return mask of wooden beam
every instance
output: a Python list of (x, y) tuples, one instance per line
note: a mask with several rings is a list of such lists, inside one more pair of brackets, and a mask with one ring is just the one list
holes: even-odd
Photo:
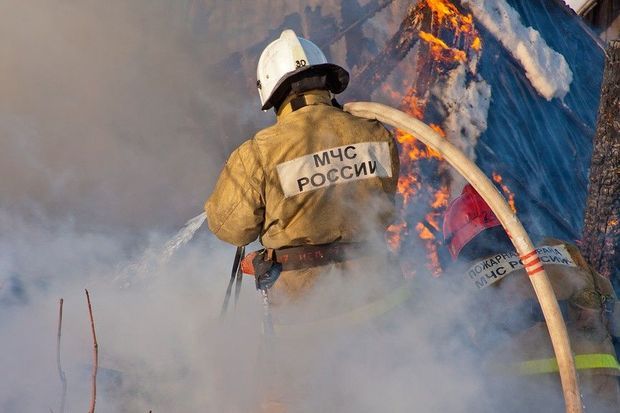
[(584, 222), (582, 251), (584, 256), (595, 269), (608, 278), (612, 278), (613, 274), (620, 280), (618, 273), (620, 269), (620, 39), (609, 43), (606, 53), (607, 55), (602, 85), (597, 124), (590, 169), (587, 201)]
[(354, 99), (368, 99), (373, 91), (379, 86), (398, 64), (409, 52), (419, 39), (419, 32), (424, 19), (424, 14), (421, 12), (424, 5), (420, 3), (415, 6), (410, 6), (407, 13), (398, 30), (376, 57), (354, 74), (351, 83), (355, 88)]

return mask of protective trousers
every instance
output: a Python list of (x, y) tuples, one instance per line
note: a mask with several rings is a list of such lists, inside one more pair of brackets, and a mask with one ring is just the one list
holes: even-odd
[(346, 352), (352, 337), (374, 323), (379, 323), (381, 319), (404, 304), (410, 297), (411, 291), (388, 260), (387, 254), (378, 254), (329, 265), (284, 272), (270, 291), (273, 305), (274, 335), (266, 337), (260, 360), (261, 384), (260, 412), (315, 412), (321, 396), (313, 393), (313, 389), (320, 383), (326, 373), (320, 369), (328, 359), (333, 365), (329, 367), (338, 370), (339, 353)]

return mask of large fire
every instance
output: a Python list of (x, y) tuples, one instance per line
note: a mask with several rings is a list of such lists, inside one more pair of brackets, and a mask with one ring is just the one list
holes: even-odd
[[(420, 142), (413, 136), (398, 130), (395, 137), (400, 144), (401, 152), (400, 156), (401, 166), (398, 188), (402, 201), (399, 220), (389, 228), (386, 236), (389, 244), (394, 250), (398, 250), (405, 261), (410, 257), (410, 252), (421, 246), (426, 251), (427, 267), (433, 275), (438, 275), (443, 271), (439, 251), (441, 240), (441, 218), (449, 200), (451, 178), (447, 172), (448, 168), (440, 154)], [(429, 124), (433, 129), (446, 139), (446, 134), (440, 125), (443, 119), (434, 118), (427, 111), (431, 94), (431, 90), (440, 78), (459, 65), (468, 63), (480, 53), (482, 44), (471, 15), (462, 13), (452, 4), (445, 0), (425, 0), (418, 9), (424, 16), (423, 30), (419, 32), (420, 42), (414, 71), (410, 75), (408, 85), (404, 85), (401, 91), (390, 89), (384, 90), (389, 95), (400, 99), (400, 109)], [(407, 276), (412, 276), (416, 265), (404, 265)]]

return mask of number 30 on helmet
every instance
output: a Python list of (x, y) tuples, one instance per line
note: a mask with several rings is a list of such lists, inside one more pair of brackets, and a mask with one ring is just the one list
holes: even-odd
[(326, 76), (325, 88), (335, 94), (340, 93), (348, 86), (349, 76), (347, 71), (339, 66), (328, 62), (324, 54), (317, 45), (306, 39), (297, 36), (293, 30), (287, 29), (282, 32), (280, 37), (266, 47), (259, 58), (257, 70), (257, 85), (263, 110), (267, 110), (282, 101), (291, 92), (291, 84), (297, 80), (310, 76)]

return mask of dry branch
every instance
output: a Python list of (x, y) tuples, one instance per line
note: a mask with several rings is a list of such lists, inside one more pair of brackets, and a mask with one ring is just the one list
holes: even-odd
[(96, 397), (96, 382), (98, 366), (98, 347), (93, 316), (91, 303), (89, 293), (87, 289), (85, 290), (88, 306), (89, 315), (93, 340), (93, 361), (92, 384), (92, 395), (89, 413), (94, 413), (95, 409)]
[(57, 335), (57, 366), (59, 377), (61, 381), (62, 385), (62, 393), (61, 400), (60, 413), (64, 413), (65, 409), (66, 396), (67, 390), (67, 384), (65, 372), (63, 371), (61, 361), (61, 333), (62, 329), (63, 307), (64, 300), (60, 297), (59, 306), (59, 313)]

